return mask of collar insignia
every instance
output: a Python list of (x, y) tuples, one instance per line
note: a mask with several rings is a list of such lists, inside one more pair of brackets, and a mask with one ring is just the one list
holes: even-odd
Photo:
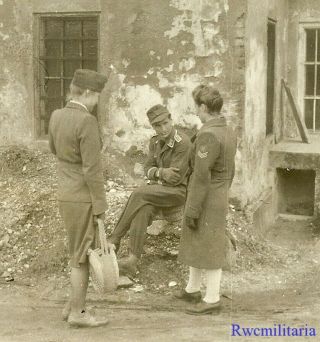
[(171, 148), (173, 148), (174, 144), (174, 140), (173, 139), (169, 139), (171, 140), (166, 144)]
[(178, 133), (176, 129), (174, 137), (175, 141), (180, 142), (181, 142), (182, 138), (181, 137)]

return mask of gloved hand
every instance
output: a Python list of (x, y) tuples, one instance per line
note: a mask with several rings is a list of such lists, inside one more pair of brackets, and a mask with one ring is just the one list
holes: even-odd
[(198, 228), (198, 219), (193, 218), (186, 216), (185, 219), (185, 225), (189, 228), (193, 230), (197, 230)]
[(169, 167), (171, 168), (163, 168), (161, 171), (161, 179), (170, 184), (172, 184), (177, 183), (180, 179), (181, 178), (179, 172), (180, 171), (179, 169), (174, 167)]

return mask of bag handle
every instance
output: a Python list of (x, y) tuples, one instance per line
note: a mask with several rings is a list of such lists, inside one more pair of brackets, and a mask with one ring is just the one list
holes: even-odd
[(98, 225), (97, 229), (98, 228), (99, 237), (100, 241), (101, 249), (104, 254), (109, 254), (107, 241), (105, 231), (104, 224), (103, 220), (98, 218), (97, 221)]

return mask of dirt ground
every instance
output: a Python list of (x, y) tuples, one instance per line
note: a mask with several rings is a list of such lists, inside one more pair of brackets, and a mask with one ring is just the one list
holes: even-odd
[[(300, 258), (290, 265), (277, 269), (270, 267), (252, 272), (248, 271), (235, 275), (226, 272), (222, 288), (222, 298), (223, 308), (221, 314), (196, 317), (184, 314), (185, 306), (171, 298), (170, 291), (166, 294), (157, 294), (146, 291), (136, 292), (131, 289), (121, 289), (102, 298), (95, 294), (91, 288), (88, 298), (89, 307), (99, 314), (110, 318), (109, 326), (93, 329), (73, 329), (68, 327), (67, 323), (61, 321), (60, 315), (66, 295), (66, 288), (60, 279), (43, 281), (28, 286), (21, 284), (2, 284), (0, 304), (0, 342), (34, 342), (105, 341), (110, 340), (119, 341), (258, 341), (266, 338), (231, 336), (231, 324), (238, 324), (243, 327), (272, 327), (276, 324), (285, 324), (292, 327), (315, 327), (320, 334), (319, 316), (320, 312), (319, 285), (319, 268), (320, 258), (319, 254), (320, 240), (314, 234), (309, 222), (290, 222), (278, 221), (268, 234), (268, 238), (274, 240), (289, 253), (293, 250), (301, 250)], [(320, 337), (294, 337), (296, 341), (312, 340), (319, 341)], [(279, 341), (291, 341), (293, 337), (274, 337)]]
[[(99, 315), (109, 317), (109, 326), (93, 329), (73, 329), (61, 320), (61, 311), (68, 294), (68, 273), (65, 238), (56, 208), (55, 192), (56, 182), (52, 157), (46, 153), (14, 149), (0, 153), (0, 258), (0, 309), (0, 342), (42, 342), (127, 341), (261, 341), (267, 337), (232, 336), (232, 324), (239, 324), (242, 328), (271, 327), (278, 324), (294, 327), (312, 327), (316, 329), (317, 337), (294, 337), (295, 341), (313, 340), (319, 341), (320, 328), (319, 319), (320, 309), (319, 288), (320, 254), (320, 233), (316, 223), (305, 221), (287, 221), (279, 220), (264, 235), (253, 235), (242, 214), (231, 207), (228, 225), (238, 241), (237, 261), (231, 271), (224, 272), (221, 289), (222, 297), (222, 310), (219, 315), (191, 316), (185, 313), (186, 305), (172, 299), (172, 292), (184, 284), (186, 269), (175, 260), (179, 233), (174, 229), (158, 236), (148, 236), (146, 248), (134, 286), (100, 297), (89, 287), (88, 307)], [(111, 228), (129, 193), (124, 179), (134, 180), (124, 174), (117, 179), (108, 169), (106, 188), (109, 207), (107, 214)], [(291, 341), (293, 337), (273, 337), (277, 341)], [(173, 281), (178, 285), (168, 286)]]

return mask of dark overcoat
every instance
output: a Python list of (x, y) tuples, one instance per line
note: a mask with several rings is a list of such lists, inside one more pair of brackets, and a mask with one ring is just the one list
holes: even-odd
[(232, 129), (227, 126), (225, 118), (221, 116), (212, 119), (203, 125), (196, 137), (190, 156), (190, 161), (193, 171), (189, 184), (184, 216), (187, 216), (198, 220), (198, 229), (192, 230), (184, 224), (181, 239), (179, 254), (179, 260), (184, 263), (195, 268), (206, 269), (216, 269), (223, 268), (226, 263), (227, 242), (226, 233), (226, 217), (228, 209), (228, 193), (234, 174), (234, 161), (236, 150), (236, 136)]

